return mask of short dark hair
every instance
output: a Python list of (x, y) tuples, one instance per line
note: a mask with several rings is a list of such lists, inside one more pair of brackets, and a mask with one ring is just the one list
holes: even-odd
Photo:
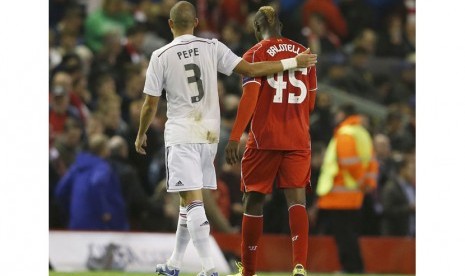
[(357, 114), (356, 108), (353, 104), (349, 103), (347, 103), (338, 107), (338, 110), (342, 112), (347, 116), (349, 116)]
[(175, 27), (180, 29), (183, 30), (192, 27), (195, 19), (196, 17), (196, 11), (194, 6), (190, 3), (186, 1), (180, 1), (173, 6), (170, 11), (170, 18), (173, 22)]
[(145, 26), (144, 26), (140, 24), (135, 24), (137, 25), (132, 26), (127, 30), (126, 35), (128, 37), (133, 36), (137, 34), (143, 34), (147, 31), (146, 30)]

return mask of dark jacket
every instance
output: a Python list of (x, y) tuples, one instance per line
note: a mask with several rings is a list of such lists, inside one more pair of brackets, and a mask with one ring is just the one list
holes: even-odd
[(384, 211), (383, 216), (381, 227), (381, 231), (383, 235), (398, 236), (405, 236), (409, 235), (409, 217), (412, 212), (409, 207), (409, 203), (407, 197), (398, 180), (393, 181), (389, 181), (385, 186), (382, 191), (382, 203)]
[[(78, 155), (75, 162), (64, 176), (59, 182), (55, 190), (55, 196), (57, 201), (65, 210), (69, 215), (69, 219), (68, 228), (78, 230), (128, 230), (128, 223), (125, 210), (125, 203), (121, 193), (120, 181), (108, 163), (104, 160), (97, 156), (85, 152)], [(103, 220), (103, 214), (111, 213), (111, 219), (105, 223)]]

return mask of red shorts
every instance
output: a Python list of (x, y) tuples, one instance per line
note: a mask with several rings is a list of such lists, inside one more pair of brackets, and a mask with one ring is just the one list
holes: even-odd
[(253, 191), (265, 194), (272, 194), (274, 180), (277, 179), (277, 188), (306, 188), (310, 181), (311, 153), (310, 149), (306, 150), (294, 150), (290, 151), (278, 150), (262, 150), (251, 148), (247, 148), (244, 153), (241, 165), (241, 191), (245, 192), (249, 192)]

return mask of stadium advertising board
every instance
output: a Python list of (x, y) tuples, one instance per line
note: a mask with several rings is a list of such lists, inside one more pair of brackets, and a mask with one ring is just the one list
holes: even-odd
[[(175, 244), (175, 234), (148, 233), (93, 232), (57, 231), (49, 231), (49, 245), (50, 263), (55, 271), (64, 272), (70, 272), (92, 270), (110, 270), (134, 272), (154, 272), (156, 264), (165, 262), (170, 256)], [(183, 272), (198, 273), (201, 269), (201, 263), (192, 243), (189, 243), (186, 252), (183, 263)], [(219, 273), (229, 273), (230, 270), (224, 257), (214, 238), (210, 237), (210, 241), (212, 256)]]

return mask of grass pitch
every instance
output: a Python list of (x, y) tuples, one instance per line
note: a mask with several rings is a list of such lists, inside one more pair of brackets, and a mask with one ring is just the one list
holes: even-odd
[[(155, 276), (155, 273), (140, 273), (118, 272), (72, 272), (68, 273), (60, 272), (50, 272), (48, 276)], [(332, 273), (309, 273), (309, 276), (350, 276), (412, 276), (414, 275), (396, 274), (354, 274)], [(290, 273), (280, 272), (282, 273), (274, 273), (276, 272), (271, 273), (259, 272), (258, 275), (261, 276), (290, 276)], [(179, 274), (182, 276), (196, 276), (196, 274)]]

